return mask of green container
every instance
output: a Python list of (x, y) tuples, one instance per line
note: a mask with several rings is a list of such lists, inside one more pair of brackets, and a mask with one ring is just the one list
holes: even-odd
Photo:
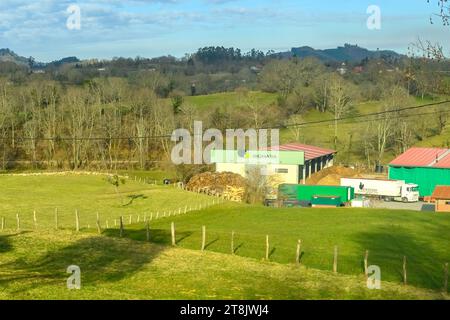
[(283, 184), (279, 186), (279, 199), (284, 200), (296, 200), (300, 202), (307, 202), (312, 203), (313, 197), (317, 196), (326, 197), (341, 197), (341, 203), (345, 203), (349, 202), (355, 198), (354, 188), (345, 186), (316, 186), (287, 184)]
[(427, 196), (431, 196), (434, 191), (435, 187), (439, 185), (450, 185), (450, 169), (443, 168), (421, 167), (400, 167), (390, 166), (389, 171), (389, 178), (393, 180), (403, 180), (407, 183), (413, 183), (419, 185), (419, 193), (421, 197)]
[(340, 207), (342, 204), (343, 206), (342, 198), (339, 196), (314, 196), (312, 199), (311, 204), (314, 206), (327, 206)]
[(287, 184), (283, 184), (279, 186), (279, 188), (278, 192), (279, 198), (281, 198), (284, 200), (297, 200), (297, 185)]

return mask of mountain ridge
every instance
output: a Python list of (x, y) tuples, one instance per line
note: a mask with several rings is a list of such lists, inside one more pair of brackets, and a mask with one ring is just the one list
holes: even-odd
[[(377, 50), (375, 51), (360, 47), (358, 45), (344, 44), (344, 46), (338, 46), (337, 48), (323, 49), (315, 49), (309, 46), (293, 47), (290, 51), (274, 53), (271, 56), (279, 58), (291, 58), (295, 57), (300, 58), (314, 57), (324, 62), (346, 62), (357, 63), (362, 61), (365, 59), (375, 59), (384, 58), (397, 59), (405, 56), (392, 50)], [(47, 63), (37, 62), (31, 57), (27, 58), (19, 55), (9, 48), (0, 49), (0, 62), (12, 62), (18, 65), (25, 66), (32, 66), (32, 68), (44, 68), (50, 66), (60, 66), (64, 64), (76, 63), (82, 61), (75, 56), (66, 57)]]

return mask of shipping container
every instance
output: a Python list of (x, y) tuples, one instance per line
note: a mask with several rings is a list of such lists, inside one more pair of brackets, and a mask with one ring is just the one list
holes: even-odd
[(306, 185), (283, 184), (279, 186), (278, 196), (279, 200), (285, 203), (291, 203), (296, 202), (303, 206), (308, 206), (312, 204), (314, 197), (340, 197), (340, 205), (350, 202), (355, 196), (354, 188), (350, 187), (334, 186), (320, 186), (314, 185), (312, 186)]
[(311, 203), (312, 207), (339, 207), (343, 204), (342, 199), (340, 196), (314, 196), (312, 199)]

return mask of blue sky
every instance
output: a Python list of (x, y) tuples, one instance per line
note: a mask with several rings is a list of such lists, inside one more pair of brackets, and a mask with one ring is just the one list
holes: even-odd
[[(350, 43), (373, 49), (393, 49), (406, 54), (408, 45), (419, 37), (425, 40), (438, 41), (450, 51), (449, 39), (450, 27), (443, 27), (440, 21), (431, 26), (429, 18), (438, 9), (436, 0), (429, 4), (424, 0), (347, 0), (343, 1), (331, 0), (164, 0), (33, 0), (0, 0), (0, 48), (8, 47), (21, 55), (33, 56), (40, 61), (48, 61), (74, 55), (80, 58), (111, 58), (117, 56), (134, 57), (138, 56), (151, 57), (169, 54), (180, 57), (203, 46), (218, 45), (238, 47), (244, 50), (255, 48), (265, 51), (272, 49), (276, 51), (287, 50), (294, 46), (306, 45), (322, 49)], [(66, 23), (68, 16), (66, 9), (72, 4), (78, 4), (81, 10), (81, 30), (67, 30)], [(366, 12), (369, 5), (378, 5), (381, 10), (381, 30), (370, 30), (365, 26), (369, 16)]]

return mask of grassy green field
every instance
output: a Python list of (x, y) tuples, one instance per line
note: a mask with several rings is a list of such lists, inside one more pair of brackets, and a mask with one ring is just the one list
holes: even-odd
[[(227, 92), (223, 93), (219, 93), (207, 95), (191, 96), (185, 97), (185, 103), (189, 104), (198, 108), (200, 111), (212, 108), (231, 107), (236, 107), (238, 108), (242, 106), (241, 96), (235, 92)], [(275, 94), (256, 91), (250, 91), (248, 94), (248, 98), (253, 99), (256, 103), (266, 106), (277, 102), (277, 95)]]
[(161, 217), (164, 213), (168, 214), (180, 209), (184, 210), (186, 206), (193, 209), (200, 205), (204, 206), (211, 202), (212, 198), (204, 195), (187, 192), (174, 187), (161, 185), (155, 186), (137, 182), (131, 179), (119, 187), (119, 194), (117, 194), (114, 187), (108, 183), (105, 176), (68, 175), (32, 176), (0, 175), (0, 181), (5, 187), (0, 196), (0, 217), (5, 217), (6, 229), (16, 229), (16, 214), (19, 214), (21, 227), (25, 229), (34, 228), (33, 211), (36, 211), (38, 227), (51, 228), (56, 227), (55, 218), (55, 209), (58, 208), (58, 225), (62, 228), (73, 228), (75, 224), (75, 211), (78, 210), (80, 217), (81, 228), (94, 227), (96, 222), (96, 214), (99, 213), (102, 225), (108, 220), (110, 227), (122, 215), (127, 223), (131, 214), (133, 223), (139, 218), (142, 222), (145, 215), (150, 216), (159, 212)]
[[(365, 251), (369, 250), (369, 264), (380, 265), (384, 280), (401, 283), (403, 256), (407, 257), (409, 283), (416, 286), (438, 289), (443, 287), (443, 265), (450, 260), (449, 242), (450, 215), (404, 211), (364, 209), (276, 209), (229, 204), (224, 206), (215, 206), (194, 215), (175, 217), (170, 220), (152, 222), (152, 241), (161, 244), (170, 244), (170, 221), (176, 224), (178, 246), (183, 248), (200, 249), (203, 224), (207, 229), (207, 250), (223, 253), (231, 253), (231, 232), (235, 231), (235, 250), (237, 255), (260, 260), (265, 256), (265, 238), (269, 234), (270, 244), (270, 261), (287, 264), (295, 262), (296, 245), (298, 239), (302, 239), (302, 263), (309, 267), (324, 270), (332, 270), (334, 245), (338, 245), (339, 257), (338, 269), (340, 273), (355, 275), (363, 273), (363, 259)], [(143, 225), (135, 225), (127, 229), (127, 237), (138, 240), (145, 240), (145, 229)], [(113, 230), (107, 233), (112, 236), (117, 236), (118, 232)]]
[[(0, 283), (0, 298), (127, 298), (139, 299), (192, 298), (269, 298), (273, 299), (330, 298), (383, 298), (387, 299), (442, 298), (443, 265), (450, 260), (450, 215), (402, 211), (367, 209), (276, 209), (231, 203), (218, 204), (205, 209), (151, 222), (151, 243), (146, 243), (145, 224), (136, 222), (139, 215), (142, 222), (144, 213), (177, 209), (181, 206), (208, 202), (212, 198), (164, 186), (151, 186), (129, 181), (120, 190), (124, 197), (142, 195), (126, 206), (122, 206), (113, 188), (100, 176), (0, 176), (0, 180), (5, 187), (0, 196), (0, 216), (6, 217), (6, 228), (0, 235)], [(364, 289), (363, 258), (365, 250), (370, 250), (369, 265), (380, 265), (384, 291), (374, 292)], [(83, 271), (86, 287), (80, 292), (69, 292), (64, 288), (65, 268), (71, 264), (79, 264)], [(113, 227), (111, 221), (121, 215), (133, 217), (133, 223), (125, 225), (125, 237), (120, 240), (118, 230)], [(100, 212), (102, 227), (109, 218), (110, 228), (97, 235), (94, 225), (96, 211)], [(297, 239), (303, 240), (301, 270), (294, 264)], [(401, 285), (403, 256), (408, 258), (408, 286)], [(336, 244), (339, 248), (338, 275), (332, 275), (333, 249)], [(170, 222), (176, 225), (177, 249), (170, 246)], [(201, 228), (204, 224), (207, 229), (206, 253), (200, 252), (201, 240)], [(75, 233), (74, 209), (80, 210), (82, 232)], [(266, 234), (270, 237), (270, 262), (264, 261)], [(54, 207), (59, 207), (59, 231), (55, 230)], [(32, 210), (38, 212), (38, 230), (33, 229)], [(231, 256), (231, 231), (235, 231), (235, 255)], [(16, 212), (20, 212), (21, 232), (16, 231)]]
[[(338, 131), (338, 155), (339, 161), (348, 163), (361, 162), (365, 162), (362, 146), (362, 133), (368, 122), (357, 123), (353, 123), (349, 121), (340, 123)], [(300, 134), (300, 142), (330, 148), (334, 148), (334, 126), (332, 122), (329, 123), (308, 125), (304, 127)], [(202, 96), (186, 97), (184, 101), (196, 107), (200, 110), (212, 109), (217, 107), (230, 106), (240, 107), (239, 95), (234, 92), (227, 92)], [(448, 146), (450, 143), (450, 131), (447, 127), (442, 134), (427, 138), (423, 141), (417, 143), (418, 146), (427, 146), (437, 147)], [(354, 105), (355, 111), (359, 114), (366, 114), (381, 111), (382, 107), (380, 102), (374, 101), (361, 103)], [(254, 91), (249, 93), (257, 102), (265, 106), (276, 103), (277, 99), (277, 95), (268, 93)], [(302, 122), (310, 122), (334, 119), (331, 113), (324, 113), (314, 110), (310, 110), (304, 117)], [(290, 129), (283, 129), (281, 132), (281, 142), (284, 143), (295, 141), (295, 135)], [(392, 150), (387, 150), (384, 159), (386, 163), (392, 160), (395, 156)], [(436, 101), (429, 98), (422, 99), (418, 97), (415, 102), (418, 105), (429, 103)], [(413, 122), (418, 118), (412, 117), (408, 119)]]
[[(383, 281), (381, 290), (367, 290), (363, 276), (349, 276), (290, 265), (262, 262), (246, 258), (209, 252), (204, 252), (168, 247), (125, 239), (117, 239), (85, 232), (77, 234), (71, 231), (29, 232), (0, 234), (0, 299), (180, 299), (390, 299), (445, 299), (449, 297), (438, 292)], [(67, 290), (66, 281), (69, 276), (66, 272), (67, 266), (76, 264), (81, 268), (81, 290)]]

